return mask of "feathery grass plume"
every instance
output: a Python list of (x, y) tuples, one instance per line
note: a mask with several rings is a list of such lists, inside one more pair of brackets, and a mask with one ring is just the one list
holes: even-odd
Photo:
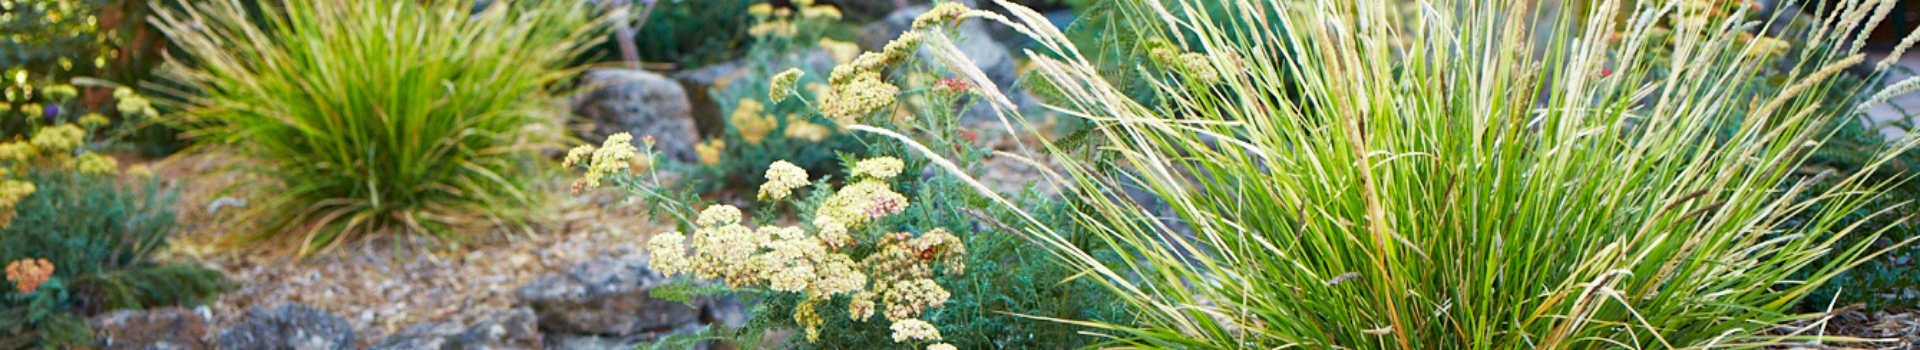
[[(1069, 188), (1081, 201), (1080, 224), (1125, 251), (1119, 263), (1103, 263), (1031, 218), (1025, 233), (1140, 312), (1137, 325), (1063, 320), (1119, 332), (1118, 341), (1141, 347), (1201, 349), (1302, 348), (1392, 349), (1681, 348), (1749, 347), (1814, 336), (1768, 334), (1776, 324), (1813, 317), (1786, 313), (1810, 291), (1873, 253), (1863, 245), (1835, 245), (1842, 236), (1876, 236), (1844, 223), (1889, 185), (1850, 173), (1818, 191), (1794, 172), (1831, 136), (1820, 127), (1852, 116), (1850, 108), (1822, 109), (1838, 71), (1863, 60), (1848, 53), (1842, 33), (1871, 32), (1869, 1), (1822, 14), (1802, 56), (1778, 91), (1752, 88), (1766, 58), (1750, 54), (1745, 7), (1716, 8), (1685, 0), (1601, 0), (1583, 14), (1528, 0), (1419, 1), (1418, 15), (1394, 22), (1395, 0), (1185, 1), (1109, 1), (1127, 21), (1155, 23), (1146, 33), (1205, 56), (1213, 67), (1241, 65), (1207, 84), (1190, 68), (1150, 75), (1153, 99), (1130, 98), (1123, 81), (1111, 81), (1042, 15), (1004, 0), (1009, 16), (998, 20), (1035, 39), (1034, 73), (1059, 94), (1053, 109), (1090, 120), (1114, 162), (1106, 163), (1061, 156)], [(1126, 196), (1130, 186), (1165, 201), (1191, 233), (1180, 233)], [(937, 154), (900, 133), (861, 124), (849, 129), (892, 137), (931, 157)], [(1019, 208), (976, 182), (972, 186), (1009, 208)], [(935, 158), (931, 162), (957, 175), (964, 174), (953, 162)], [(1913, 148), (1910, 138), (1890, 152)], [(1885, 164), (1883, 155), (1861, 174)], [(979, 69), (949, 63), (956, 72)]]
[(542, 207), (543, 196), (532, 187), (542, 166), (539, 151), (555, 147), (562, 138), (550, 88), (577, 72), (566, 67), (605, 27), (589, 5), (577, 2), (499, 2), (473, 13), (473, 1), (282, 0), (258, 7), (231, 0), (215, 0), (158, 10), (154, 22), (182, 51), (161, 75), (187, 89), (171, 93), (188, 111), (168, 119), (204, 145), (226, 146), (249, 161), (240, 168), (271, 179), (272, 193), (242, 214), (243, 221), (258, 224), (235, 243), (268, 241), (293, 246), (302, 255), (343, 242), (387, 233), (421, 233), (456, 242), (464, 228), (495, 224), (518, 225), (533, 217), (528, 211)]

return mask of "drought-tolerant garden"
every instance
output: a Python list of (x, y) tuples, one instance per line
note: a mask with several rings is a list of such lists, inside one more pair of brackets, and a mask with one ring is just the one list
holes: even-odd
[(1920, 102), (1920, 3), (1896, 0), (0, 0), (0, 349), (1760, 349), (1915, 349), (1920, 336), (1920, 137), (1913, 133)]

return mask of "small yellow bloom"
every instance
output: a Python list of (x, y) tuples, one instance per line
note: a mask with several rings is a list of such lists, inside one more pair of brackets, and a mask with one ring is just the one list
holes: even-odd
[(154, 176), (153, 171), (145, 165), (136, 164), (130, 167), (126, 170), (126, 174), (131, 177), (141, 179), (150, 178)]
[(724, 141), (719, 139), (712, 139), (695, 145), (696, 152), (701, 163), (707, 165), (718, 165), (721, 161), (722, 153), (726, 146)]
[(941, 339), (938, 329), (932, 325), (922, 320), (916, 319), (904, 319), (895, 321), (890, 327), (893, 331), (892, 339), (896, 342), (905, 342), (909, 340), (937, 340)]
[(37, 151), (35, 147), (30, 143), (19, 141), (0, 143), (0, 160), (7, 160), (22, 161), (30, 159)]
[(110, 122), (106, 117), (98, 113), (89, 113), (79, 118), (78, 122), (83, 128), (94, 129), (108, 125)]
[(748, 34), (757, 37), (766, 36), (791, 37), (798, 33), (796, 27), (786, 20), (775, 20), (754, 25), (748, 28)]
[(899, 174), (904, 168), (903, 162), (897, 158), (891, 157), (879, 157), (862, 160), (857, 162), (850, 172), (852, 176), (859, 177), (863, 176), (878, 179), (889, 179)]
[(43, 128), (30, 139), (30, 143), (37, 149), (54, 153), (65, 153), (78, 149), (84, 145), (85, 131), (72, 124), (62, 124), (55, 126)]
[(821, 18), (837, 20), (842, 18), (842, 13), (836, 7), (829, 5), (808, 6), (796, 4), (796, 5), (803, 6), (801, 12), (801, 16), (805, 18)]
[(924, 13), (915, 19), (912, 26), (916, 28), (954, 23), (972, 11), (973, 10), (957, 2), (944, 2)]
[(766, 181), (760, 188), (758, 196), (761, 200), (772, 199), (784, 199), (790, 195), (793, 190), (809, 184), (808, 177), (805, 170), (784, 160), (771, 164), (765, 174)]
[(814, 142), (822, 141), (833, 133), (832, 129), (826, 126), (814, 123), (788, 115), (789, 122), (785, 132), (785, 136), (792, 139), (802, 139)]
[(858, 45), (850, 42), (839, 41), (828, 38), (823, 38), (818, 41), (818, 46), (827, 52), (834, 59), (837, 64), (846, 64), (851, 62), (860, 53), (860, 49)]
[(750, 6), (747, 11), (750, 15), (758, 17), (766, 17), (772, 14), (773, 8), (771, 4), (767, 3), (758, 3)]
[(118, 169), (118, 164), (116, 159), (91, 152), (87, 152), (82, 154), (76, 158), (75, 170), (83, 174), (98, 175), (108, 174), (112, 173)]
[(751, 99), (742, 98), (731, 115), (730, 121), (739, 133), (743, 141), (753, 145), (759, 145), (764, 139), (765, 135), (777, 127), (778, 121), (763, 114), (765, 106), (759, 102)]
[(52, 86), (46, 87), (43, 91), (49, 98), (55, 101), (63, 102), (71, 99), (77, 96), (78, 91), (74, 86), (66, 84), (58, 84)]
[(775, 104), (783, 101), (789, 96), (795, 93), (794, 86), (805, 73), (797, 68), (790, 68), (777, 74), (770, 79), (769, 97)]

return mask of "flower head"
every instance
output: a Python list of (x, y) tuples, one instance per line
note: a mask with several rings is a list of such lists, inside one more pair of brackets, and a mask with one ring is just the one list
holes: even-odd
[(30, 294), (40, 285), (50, 279), (54, 271), (54, 266), (43, 258), (41, 259), (24, 259), (12, 262), (6, 268), (7, 279), (15, 283), (15, 288), (23, 294)]
[(820, 110), (840, 125), (855, 125), (860, 117), (895, 103), (895, 95), (899, 93), (899, 88), (882, 80), (878, 72), (863, 72), (855, 75), (844, 84), (836, 85), (820, 99)]
[(95, 175), (111, 173), (118, 169), (117, 160), (91, 152), (87, 152), (82, 154), (76, 158), (75, 170), (83, 174), (93, 174)]
[(89, 113), (78, 119), (78, 124), (87, 129), (96, 129), (107, 125), (111, 122), (106, 117), (98, 113)]
[(65, 84), (57, 84), (45, 88), (44, 92), (51, 100), (64, 102), (78, 95), (78, 91), (74, 86)]
[(741, 211), (736, 207), (729, 205), (715, 205), (705, 208), (699, 215), (697, 222), (700, 226), (713, 227), (739, 224), (741, 217)]
[(850, 172), (852, 176), (859, 177), (864, 176), (879, 179), (889, 179), (899, 174), (904, 169), (904, 164), (900, 159), (892, 157), (878, 157), (858, 161)]
[(789, 138), (798, 139), (802, 139), (815, 142), (821, 141), (832, 134), (833, 130), (823, 125), (814, 123), (801, 119), (794, 118), (790, 115), (788, 119), (789, 123), (785, 131), (785, 136)]
[(647, 247), (650, 257), (649, 266), (667, 276), (688, 272), (690, 263), (685, 254), (684, 242), (686, 237), (679, 232), (669, 232), (655, 235), (648, 240)]
[(760, 187), (759, 196), (762, 200), (769, 199), (783, 199), (790, 195), (792, 190), (808, 184), (808, 176), (804, 170), (786, 161), (782, 160), (771, 164), (765, 174), (767, 181)]
[(702, 164), (709, 165), (716, 165), (720, 163), (723, 152), (726, 146), (725, 140), (717, 139), (711, 139), (695, 145), (695, 150), (699, 160)]
[(927, 346), (926, 350), (958, 350), (955, 346), (948, 343), (938, 343)]
[(895, 342), (905, 342), (909, 340), (916, 340), (929, 341), (941, 339), (938, 329), (929, 323), (918, 319), (904, 319), (894, 321), (890, 328), (893, 332), (892, 337)]
[(819, 18), (835, 20), (842, 18), (842, 14), (839, 9), (831, 5), (806, 6), (802, 5), (801, 16), (805, 18)]
[(54, 153), (67, 153), (80, 148), (84, 145), (85, 131), (72, 124), (63, 124), (55, 126), (43, 128), (28, 141), (37, 149)]
[(797, 68), (790, 68), (777, 74), (770, 79), (769, 83), (770, 87), (769, 92), (771, 101), (778, 103), (783, 101), (792, 94), (796, 93), (795, 89), (795, 84), (805, 73)]
[(917, 17), (913, 22), (913, 27), (917, 28), (955, 23), (973, 10), (957, 2), (944, 2)]
[(756, 100), (742, 98), (730, 117), (730, 121), (734, 127), (740, 134), (741, 138), (748, 143), (756, 145), (764, 140), (765, 135), (777, 127), (778, 121), (769, 116), (764, 115), (765, 106)]
[(14, 141), (15, 142), (0, 143), (0, 160), (8, 160), (23, 161), (28, 159), (34, 155), (37, 151), (34, 145), (28, 142)]

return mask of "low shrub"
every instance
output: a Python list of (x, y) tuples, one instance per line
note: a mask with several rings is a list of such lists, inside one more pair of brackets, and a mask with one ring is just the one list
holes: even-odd
[(336, 1), (292, 0), (271, 2), (257, 15), (235, 1), (195, 2), (177, 10), (157, 10), (156, 22), (183, 52), (161, 76), (189, 88), (173, 97), (188, 109), (168, 119), (204, 145), (218, 147), (247, 159), (240, 169), (269, 180), (262, 196), (239, 219), (254, 226), (237, 243), (272, 241), (293, 245), (299, 254), (380, 233), (421, 233), (458, 242), (463, 228), (492, 224), (519, 225), (543, 205), (542, 192), (534, 188), (543, 160), (540, 154), (562, 140), (552, 87), (576, 72), (563, 66), (604, 29), (589, 3), (553, 1), (514, 7), (498, 2), (471, 16), (472, 1)]
[(0, 181), (0, 228), (0, 262), (7, 264), (8, 285), (0, 295), (0, 334), (0, 348), (37, 348), (50, 349), (91, 346), (91, 331), (85, 318), (104, 311), (164, 306), (188, 306), (208, 301), (227, 286), (221, 273), (192, 264), (155, 262), (154, 255), (163, 249), (175, 227), (174, 217), (168, 210), (174, 198), (143, 168), (128, 169), (124, 174), (110, 158), (83, 151), (87, 143), (79, 129), (66, 124), (49, 127), (30, 138), (0, 144), (0, 157), (7, 179)]

